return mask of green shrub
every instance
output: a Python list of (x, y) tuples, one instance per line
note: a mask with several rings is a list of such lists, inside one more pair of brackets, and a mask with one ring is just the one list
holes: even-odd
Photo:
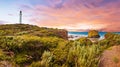
[(99, 62), (99, 56), (101, 52), (102, 49), (101, 49), (99, 45), (95, 45), (87, 46), (88, 47), (84, 46), (80, 46), (77, 42), (75, 46), (74, 44), (69, 51), (68, 55), (67, 62), (69, 66), (69, 67), (73, 66), (71, 67), (99, 67), (97, 66)]
[(46, 51), (45, 51), (42, 56), (42, 60), (37, 62), (33, 62), (30, 66), (31, 67), (50, 67), (51, 66), (50, 62), (52, 61), (53, 56), (50, 52)]
[(62, 63), (63, 65), (66, 61), (67, 56), (68, 52), (68, 51), (64, 49), (56, 48), (53, 52), (53, 56), (54, 60), (53, 63), (58, 65), (62, 66)]
[(31, 62), (31, 58), (30, 60), (26, 55), (22, 54), (24, 55), (20, 54), (17, 54), (19, 55), (16, 55), (14, 59), (17, 64), (22, 65), (26, 64)]
[(1, 30), (0, 31), (0, 36), (6, 35), (7, 33), (5, 31)]
[(82, 38), (77, 39), (77, 41), (81, 44), (79, 45), (83, 45), (87, 46), (92, 45), (92, 44), (91, 40), (88, 39), (84, 37)]
[[(57, 46), (61, 44), (61, 45), (65, 43), (66, 43), (68, 42), (63, 39), (55, 37), (41, 37), (28, 35), (24, 35), (22, 36), (4, 36), (0, 37), (0, 46), (1, 48), (6, 50), (7, 51), (11, 51), (15, 53), (13, 54), (15, 54), (13, 58), (15, 58), (15, 62), (18, 64), (23, 64), (23, 65), (29, 62), (40, 60), (42, 55), (45, 50), (49, 51), (53, 51)], [(25, 57), (24, 56), (27, 55), (33, 57), (29, 60)]]
[(28, 67), (42, 67), (41, 64), (41, 62), (34, 62)]
[(107, 33), (104, 35), (105, 39), (113, 39), (114, 38), (114, 34), (109, 32), (110, 33)]
[(120, 43), (120, 35), (118, 34), (110, 33), (106, 33), (105, 35), (105, 39), (99, 41), (98, 44), (102, 45), (100, 46), (103, 47), (108, 48), (115, 45), (119, 45)]

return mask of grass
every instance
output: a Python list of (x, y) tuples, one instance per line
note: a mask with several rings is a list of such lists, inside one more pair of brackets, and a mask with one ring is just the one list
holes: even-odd
[(97, 66), (99, 62), (99, 54), (100, 54), (102, 49), (98, 46), (100, 45), (83, 46), (79, 46), (81, 45), (77, 44), (72, 47), (71, 48), (69, 51), (68, 57), (68, 61), (72, 63), (70, 64), (73, 64), (73, 66), (78, 67), (97, 67)]

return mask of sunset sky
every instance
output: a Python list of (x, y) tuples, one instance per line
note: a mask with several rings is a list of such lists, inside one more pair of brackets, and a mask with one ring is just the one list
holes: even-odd
[(19, 23), (19, 11), (22, 10), (23, 12), (23, 23), (28, 24), (32, 24), (44, 27), (48, 27), (64, 29), (78, 31), (86, 31), (90, 29), (95, 29), (101, 31), (118, 32), (120, 32), (120, 0), (0, 0), (0, 24), (8, 24)]

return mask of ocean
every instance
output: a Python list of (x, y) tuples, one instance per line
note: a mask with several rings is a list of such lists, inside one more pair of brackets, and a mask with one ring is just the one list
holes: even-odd
[[(88, 36), (88, 32), (68, 32), (68, 36), (70, 36), (77, 37), (75, 39), (82, 37), (87, 37)], [(105, 32), (99, 32), (100, 38), (101, 39), (103, 39), (105, 34), (107, 33)], [(115, 33), (120, 34), (120, 32), (112, 32)]]

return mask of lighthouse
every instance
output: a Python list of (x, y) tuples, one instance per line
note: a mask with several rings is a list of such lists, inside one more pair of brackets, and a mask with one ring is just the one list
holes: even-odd
[(20, 13), (19, 17), (20, 15), (19, 19), (19, 23), (22, 24), (22, 11), (20, 11)]

